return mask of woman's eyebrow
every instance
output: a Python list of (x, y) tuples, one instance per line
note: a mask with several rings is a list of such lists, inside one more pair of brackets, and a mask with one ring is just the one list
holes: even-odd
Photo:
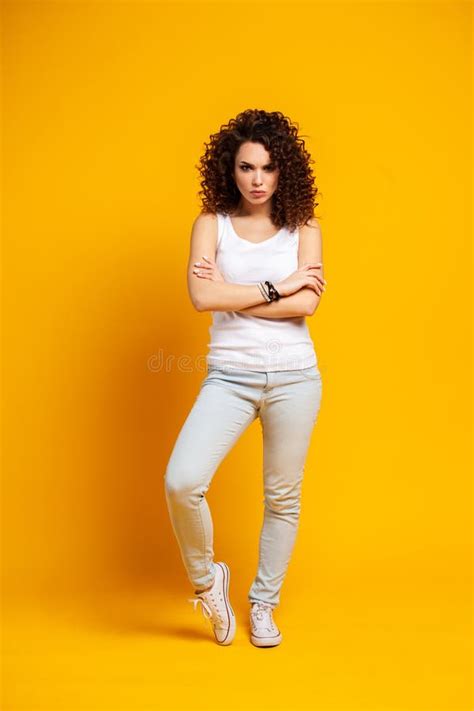
[[(254, 165), (246, 161), (241, 160), (240, 163), (241, 164), (245, 164), (251, 167), (255, 167)], [(263, 167), (267, 167), (272, 165), (271, 161), (270, 163), (265, 164)]]

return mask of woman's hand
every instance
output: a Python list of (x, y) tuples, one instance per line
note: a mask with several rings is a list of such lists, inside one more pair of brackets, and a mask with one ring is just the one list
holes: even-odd
[(274, 284), (275, 287), (281, 296), (288, 296), (298, 291), (302, 288), (308, 286), (314, 290), (320, 296), (325, 289), (326, 280), (321, 276), (322, 262), (315, 264), (305, 264), (282, 281)]
[(199, 269), (193, 269), (193, 274), (201, 278), (209, 279), (215, 281), (225, 281), (218, 269), (214, 260), (203, 255), (203, 259), (206, 260), (206, 263), (200, 262), (194, 263), (194, 267), (196, 267)]

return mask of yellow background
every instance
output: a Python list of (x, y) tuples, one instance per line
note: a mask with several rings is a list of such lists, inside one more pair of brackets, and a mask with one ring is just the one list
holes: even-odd
[[(467, 3), (71, 2), (3, 2), (3, 272), (4, 276), (3, 661), (3, 709), (10, 711), (116, 711), (233, 709), (453, 711), (469, 708), (470, 522), (469, 469), (471, 365), (470, 316), (470, 99), (471, 4)], [(163, 475), (172, 446), (202, 381), (211, 315), (193, 311), (185, 279), (191, 226), (199, 208), (197, 163), (210, 134), (243, 109), (280, 110), (298, 123), (314, 160), (327, 287), (317, 313), (309, 320), (323, 378), (323, 401), (306, 466), (300, 531), (275, 618), (285, 637), (279, 647), (261, 651), (249, 642), (247, 592), (255, 573), (263, 508), (260, 428), (254, 422), (219, 468), (208, 495), (215, 526), (215, 555), (231, 567), (231, 597), (237, 616), (237, 637), (226, 651), (214, 643), (209, 623), (186, 601), (191, 592), (164, 504)]]

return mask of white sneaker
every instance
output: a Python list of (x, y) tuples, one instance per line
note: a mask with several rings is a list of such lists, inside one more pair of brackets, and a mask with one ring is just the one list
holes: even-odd
[(255, 646), (264, 647), (279, 645), (282, 640), (282, 635), (279, 629), (273, 619), (271, 605), (263, 602), (256, 602), (251, 604), (250, 614), (251, 636), (251, 641)]
[(235, 615), (229, 600), (230, 569), (225, 562), (217, 562), (215, 565), (216, 572), (213, 586), (208, 590), (198, 593), (196, 597), (188, 599), (194, 604), (195, 612), (198, 603), (202, 603), (202, 610), (205, 617), (211, 620), (216, 641), (222, 645), (229, 645), (233, 640), (236, 628)]

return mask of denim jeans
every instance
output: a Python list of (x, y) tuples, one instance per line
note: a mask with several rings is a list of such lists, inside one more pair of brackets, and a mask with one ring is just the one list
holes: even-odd
[[(274, 608), (280, 601), (280, 592), (294, 546), (299, 521), (302, 483), (307, 452), (320, 407), (322, 394), (322, 380), (318, 365), (306, 369), (262, 372), (224, 367), (209, 366), (198, 395), (177, 437), (164, 475), (165, 495), (172, 525), (189, 580), (196, 590), (211, 586), (214, 578), (213, 524), (209, 507), (205, 496), (218, 466), (246, 428), (258, 417), (261, 424), (263, 439), (263, 479), (264, 497), (263, 524), (260, 535), (258, 568), (248, 594), (249, 601), (264, 601)], [(245, 521), (245, 514), (235, 499), (231, 499), (243, 526)]]

